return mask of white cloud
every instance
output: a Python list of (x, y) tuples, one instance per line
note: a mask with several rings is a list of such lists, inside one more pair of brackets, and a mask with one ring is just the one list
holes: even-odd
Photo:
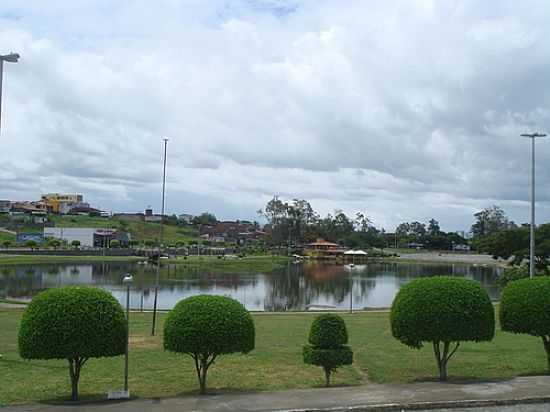
[[(475, 2), (417, 1), (367, 2), (256, 0), (202, 2), (197, 0), (130, 3), (57, 1), (45, 7), (41, 1), (6, 0), (0, 15), (0, 51), (19, 51), (23, 57), (18, 65), (5, 65), (3, 118), (0, 157), (0, 198), (36, 198), (41, 191), (80, 191), (104, 208), (136, 210), (159, 203), (163, 136), (169, 138), (167, 207), (174, 212), (209, 210), (226, 217), (250, 217), (274, 194), (308, 199), (324, 214), (337, 207), (351, 213), (361, 209), (371, 215), (376, 223), (389, 229), (402, 220), (439, 219), (445, 229), (464, 229), (470, 226), (473, 210), (496, 203), (508, 208), (515, 221), (527, 220), (529, 146), (517, 134), (533, 129), (550, 130), (549, 87), (550, 47), (544, 32), (550, 9), (544, 1), (483, 3)], [(550, 219), (549, 197), (542, 188), (550, 181), (550, 175), (543, 166), (550, 158), (549, 142), (538, 145), (540, 220)]]

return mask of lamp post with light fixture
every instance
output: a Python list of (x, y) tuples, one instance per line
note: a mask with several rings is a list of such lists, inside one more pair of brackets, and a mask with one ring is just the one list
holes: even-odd
[(130, 297), (130, 289), (133, 282), (133, 275), (127, 274), (123, 279), (123, 284), (126, 285), (126, 340), (125, 363), (125, 367), (124, 390), (127, 395), (128, 393), (128, 376), (129, 354), (129, 319)]
[(3, 64), (4, 62), (13, 63), (17, 63), (20, 57), (20, 55), (12, 52), (12, 53), (5, 55), (0, 55), (0, 132), (1, 130), (1, 126), (2, 104), (2, 88), (3, 68)]
[(534, 260), (535, 240), (534, 236), (535, 224), (535, 139), (538, 137), (545, 137), (547, 134), (535, 133), (527, 133), (525, 134), (521, 134), (522, 137), (526, 137), (531, 139), (531, 213), (530, 236), (530, 251), (529, 268), (529, 272), (530, 278), (534, 278)]

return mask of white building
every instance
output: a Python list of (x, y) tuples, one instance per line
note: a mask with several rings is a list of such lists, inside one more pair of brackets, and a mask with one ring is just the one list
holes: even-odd
[(110, 237), (117, 231), (113, 229), (85, 228), (70, 228), (46, 227), (44, 230), (44, 238), (54, 238), (66, 241), (66, 242), (70, 243), (74, 241), (79, 241), (81, 246), (89, 247), (93, 247), (94, 243), (98, 236), (105, 236)]

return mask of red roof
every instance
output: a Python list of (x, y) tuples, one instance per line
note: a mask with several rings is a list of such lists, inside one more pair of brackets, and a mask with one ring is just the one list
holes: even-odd
[(323, 239), (317, 239), (316, 241), (308, 244), (307, 246), (339, 246), (338, 244), (327, 241)]

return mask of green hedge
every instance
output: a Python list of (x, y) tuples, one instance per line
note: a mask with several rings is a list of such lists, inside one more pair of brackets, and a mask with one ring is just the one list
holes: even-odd
[(421, 348), (426, 341), (432, 343), (438, 364), (441, 380), (445, 380), (447, 376), (447, 362), (455, 352), (462, 341), (490, 341), (494, 338), (495, 322), (494, 308), (486, 292), (478, 282), (462, 278), (440, 277), (432, 277), (415, 280), (401, 288), (393, 302), (390, 315), (391, 328), (393, 336), (406, 345), (413, 348)]
[(329, 314), (324, 314), (317, 317), (312, 323), (309, 335), (309, 342), (311, 345), (325, 349), (333, 348), (337, 348), (348, 343), (348, 335), (344, 320), (340, 316)]
[(166, 319), (164, 327), (164, 349), (171, 351), (190, 355), (195, 361), (201, 392), (204, 393), (206, 389), (206, 378), (207, 370), (214, 361), (220, 355), (238, 352), (247, 353), (253, 350), (255, 345), (255, 329), (252, 317), (242, 304), (228, 297), (204, 295), (200, 295), (185, 299), (179, 302), (169, 314)]
[(344, 345), (348, 342), (348, 335), (346, 326), (344, 321), (340, 316), (332, 314), (324, 314), (317, 317), (312, 323), (309, 335), (309, 345), (303, 346), (303, 362), (305, 363), (323, 367), (325, 374), (325, 384), (329, 387), (331, 374), (340, 366), (353, 364), (353, 353), (350, 347)]
[(503, 331), (528, 334), (542, 338), (547, 355), (548, 367), (550, 371), (550, 277), (537, 277), (532, 279), (525, 279), (519, 280), (509, 283), (502, 293), (499, 314), (501, 327)]
[(126, 320), (121, 306), (111, 294), (101, 289), (89, 287), (65, 287), (49, 289), (40, 293), (29, 304), (22, 317), (18, 338), (19, 355), (26, 359), (67, 359), (69, 362), (73, 399), (78, 398), (78, 381), (81, 368), (89, 358), (118, 356), (125, 353), (126, 345)]

